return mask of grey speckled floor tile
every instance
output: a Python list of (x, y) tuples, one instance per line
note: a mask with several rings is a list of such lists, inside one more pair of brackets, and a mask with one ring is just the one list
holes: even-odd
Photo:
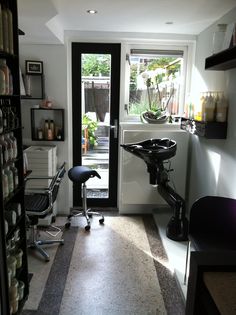
[[(39, 304), (37, 309), (31, 305), (30, 310), (24, 310), (22, 315), (79, 315), (184, 315), (184, 306), (174, 276), (168, 268), (168, 261), (154, 220), (151, 215), (141, 216), (120, 216), (115, 213), (105, 213), (105, 226), (99, 225), (97, 217), (93, 220), (90, 234), (84, 231), (85, 222), (83, 218), (74, 218), (70, 229), (64, 231), (65, 245), (57, 248), (54, 260), (43, 277), (42, 274), (45, 269), (45, 262), (37, 260), (34, 270), (34, 278), (38, 277), (37, 286), (31, 286), (30, 295), (31, 303)], [(42, 298), (32, 300), (44, 288)], [(60, 225), (64, 225), (66, 218), (61, 218)]]
[(99, 225), (95, 219), (92, 225), (90, 233), (85, 233), (83, 229), (79, 230), (76, 241), (69, 271), (66, 283), (60, 311), (60, 315), (91, 315), (95, 314), (108, 315), (129, 315), (134, 314), (141, 315), (145, 314), (156, 315), (165, 315), (166, 312), (158, 279), (143, 221), (141, 217), (130, 217), (106, 217), (104, 226)]

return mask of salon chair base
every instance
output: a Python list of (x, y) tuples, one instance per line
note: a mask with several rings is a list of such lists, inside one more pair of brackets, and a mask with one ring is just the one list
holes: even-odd
[[(82, 210), (77, 208), (71, 208), (70, 215), (67, 216), (68, 220), (69, 220), (73, 217), (75, 217), (84, 216), (87, 222), (87, 226), (86, 224), (85, 229), (87, 231), (89, 231), (91, 226), (90, 218), (92, 218), (94, 214), (101, 217), (101, 219), (99, 219), (99, 223), (102, 224), (104, 223), (104, 217), (101, 213), (93, 211), (90, 208), (86, 210)], [(65, 225), (66, 228), (69, 228), (71, 224), (70, 222), (67, 222)]]
[(48, 262), (50, 261), (50, 257), (48, 253), (41, 247), (41, 245), (45, 245), (56, 244), (64, 245), (64, 239), (60, 239), (44, 240), (38, 240), (36, 236), (37, 234), (37, 228), (38, 227), (34, 226), (32, 227), (31, 228), (31, 238), (28, 242), (28, 248), (35, 249), (42, 255), (46, 262)]

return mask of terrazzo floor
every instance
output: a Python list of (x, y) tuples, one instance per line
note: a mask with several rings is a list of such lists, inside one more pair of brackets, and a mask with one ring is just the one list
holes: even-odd
[[(171, 270), (155, 221), (151, 215), (139, 216), (120, 216), (116, 214), (105, 214), (105, 225), (99, 225), (98, 220), (93, 218), (90, 233), (84, 231), (84, 218), (73, 218), (71, 228), (64, 231), (65, 246), (54, 245), (48, 249), (51, 255), (51, 260), (49, 264), (29, 254), (29, 270), (34, 273), (30, 287), (30, 295), (22, 315), (138, 315), (184, 315), (184, 302), (174, 276)], [(65, 218), (57, 218), (56, 224), (63, 226)]]

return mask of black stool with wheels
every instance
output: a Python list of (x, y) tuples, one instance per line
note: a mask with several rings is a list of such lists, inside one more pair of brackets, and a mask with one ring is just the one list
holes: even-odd
[[(94, 170), (84, 166), (75, 166), (68, 171), (68, 176), (70, 180), (74, 183), (83, 185), (82, 186), (82, 210), (81, 210), (74, 208), (71, 209), (71, 213), (68, 216), (69, 221), (72, 217), (83, 216), (85, 217), (87, 221), (87, 225), (85, 226), (85, 230), (88, 231), (90, 230), (90, 219), (93, 215), (97, 215), (102, 217), (99, 221), (100, 225), (104, 223), (104, 216), (101, 214), (97, 212), (92, 211), (92, 210), (87, 208), (87, 192), (86, 181), (91, 178), (95, 177), (95, 176), (101, 179), (101, 176)], [(65, 226), (67, 228), (71, 227), (70, 226), (70, 222), (67, 222)]]

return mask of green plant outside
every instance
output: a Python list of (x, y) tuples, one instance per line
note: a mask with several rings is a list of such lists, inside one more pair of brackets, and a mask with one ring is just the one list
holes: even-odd
[(91, 76), (89, 75), (97, 76), (101, 75), (102, 76), (108, 76), (110, 75), (111, 61), (111, 56), (108, 54), (83, 54), (82, 57), (82, 75), (85, 76)]
[[(134, 98), (129, 104), (129, 115), (139, 115), (143, 112), (147, 111), (151, 111), (153, 113), (158, 117), (162, 115), (162, 112), (165, 112), (166, 106), (163, 109), (162, 101), (162, 97), (161, 97), (159, 84), (163, 82), (164, 78), (168, 78), (171, 74), (172, 78), (176, 77), (176, 72), (178, 72), (180, 68), (180, 63), (170, 64), (176, 60), (176, 58), (170, 57), (159, 58), (155, 59), (151, 62), (145, 66), (142, 63), (138, 69), (137, 64), (131, 64), (130, 70), (130, 92), (136, 90), (137, 86), (137, 76), (146, 70), (167, 69), (166, 73), (162, 73), (158, 74), (152, 79), (149, 77), (147, 78), (145, 83), (147, 88), (147, 101), (142, 102), (137, 99), (136, 102)], [(153, 94), (151, 97), (150, 90), (152, 89), (156, 90), (156, 97), (157, 98), (153, 99)], [(169, 103), (170, 96), (168, 101)]]
[(88, 129), (88, 133), (89, 143), (91, 146), (96, 146), (97, 144), (97, 138), (95, 134), (96, 129), (97, 131), (98, 124), (97, 122), (91, 119), (88, 115), (84, 114), (82, 120), (82, 128), (86, 128)]

